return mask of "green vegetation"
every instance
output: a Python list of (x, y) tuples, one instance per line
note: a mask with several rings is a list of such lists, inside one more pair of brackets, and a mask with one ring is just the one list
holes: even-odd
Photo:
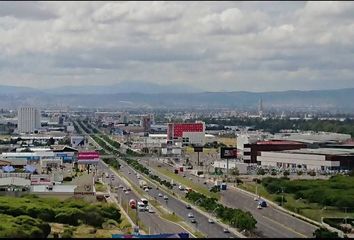
[(168, 177), (169, 178), (173, 179), (173, 180), (193, 189), (194, 191), (199, 192), (209, 197), (219, 199), (221, 195), (215, 192), (210, 192), (208, 189), (208, 188), (200, 186), (200, 185), (193, 182), (188, 179), (178, 175), (166, 169), (162, 168), (155, 168), (153, 169)]
[(324, 228), (319, 228), (318, 230), (317, 228), (313, 234), (314, 237), (317, 238), (338, 238), (338, 234), (336, 232), (332, 232)]
[(266, 189), (269, 193), (273, 194), (278, 193), (283, 189), (285, 193), (294, 194), (294, 199), (305, 199), (312, 203), (317, 203), (323, 206), (330, 206), (340, 208), (345, 208), (345, 207), (353, 209), (354, 207), (354, 177), (342, 176), (334, 176), (327, 180), (292, 180), (292, 181), (280, 178), (281, 179), (267, 177), (262, 180), (262, 184)]
[(236, 227), (242, 230), (246, 230), (250, 231), (255, 229), (255, 226), (257, 222), (251, 214), (250, 212), (245, 212), (239, 209), (237, 209), (226, 207), (221, 204), (217, 203), (217, 198), (209, 198), (202, 194), (193, 191), (186, 194), (186, 198), (196, 204), (200, 206), (210, 213), (215, 212), (218, 218), (234, 227)]
[[(27, 195), (18, 198), (8, 197), (0, 197), (0, 212), (1, 216), (0, 237), (47, 237), (51, 230), (48, 223), (59, 223), (68, 224), (72, 226), (78, 226), (82, 224), (86, 224), (97, 228), (101, 228), (103, 223), (111, 219), (119, 223), (121, 215), (119, 211), (114, 205), (98, 203), (96, 204), (89, 204), (82, 200), (70, 199), (63, 201), (53, 198), (39, 198), (34, 195)], [(70, 230), (67, 230), (66, 234), (70, 234)]]
[(103, 184), (99, 182), (95, 182), (95, 187), (96, 191), (101, 192), (106, 192), (107, 191), (107, 187)]

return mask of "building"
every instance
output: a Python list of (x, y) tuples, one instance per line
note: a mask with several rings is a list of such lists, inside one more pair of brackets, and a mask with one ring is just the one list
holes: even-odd
[(354, 149), (323, 148), (312, 149), (306, 148), (305, 149), (289, 150), (281, 151), (277, 152), (271, 151), (267, 152), (261, 151), (257, 159), (261, 166), (269, 166), (287, 169), (294, 169), (306, 171), (307, 170), (350, 170), (354, 169)]
[(228, 167), (229, 171), (234, 168), (236, 168), (239, 170), (239, 174), (247, 174), (248, 166), (248, 164), (246, 163), (238, 162), (234, 160), (229, 160), (228, 162), (228, 166), (227, 165), (227, 161), (225, 160), (219, 160), (221, 161), (216, 161), (212, 164), (214, 168), (218, 168), (226, 171)]
[(182, 142), (183, 145), (204, 145), (205, 143), (205, 123), (203, 122), (198, 121), (194, 123), (168, 123), (167, 130), (167, 141), (170, 143), (178, 142)]
[(21, 133), (32, 133), (39, 129), (41, 127), (40, 114), (39, 110), (33, 107), (20, 107), (18, 110), (18, 132)]
[(142, 126), (145, 133), (149, 133), (151, 131), (151, 127), (153, 119), (152, 119), (151, 115), (145, 115), (147, 116), (143, 116), (141, 120), (141, 126)]

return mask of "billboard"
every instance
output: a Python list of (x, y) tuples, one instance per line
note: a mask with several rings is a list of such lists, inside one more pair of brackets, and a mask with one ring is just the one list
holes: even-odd
[(221, 147), (221, 158), (224, 159), (232, 159), (237, 158), (237, 149), (236, 147), (232, 147), (224, 148), (226, 147)]
[(194, 146), (194, 152), (203, 152), (203, 147), (199, 146)]

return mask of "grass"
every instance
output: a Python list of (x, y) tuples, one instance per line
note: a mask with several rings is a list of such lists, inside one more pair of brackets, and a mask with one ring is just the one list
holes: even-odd
[(96, 182), (95, 184), (95, 188), (97, 192), (106, 192), (107, 191), (107, 187), (103, 184), (99, 182)]
[[(354, 217), (354, 212), (348, 212), (347, 216), (343, 211), (341, 211), (334, 207), (328, 207), (325, 211), (319, 204), (315, 203), (310, 203), (304, 200), (296, 200), (293, 196), (293, 194), (286, 194), (285, 192), (284, 196), (286, 200), (284, 204), (284, 208), (296, 213), (300, 214), (313, 220), (320, 222), (322, 217), (328, 218), (341, 217), (349, 216), (350, 217)], [(258, 194), (262, 197), (274, 201), (277, 195), (268, 193), (264, 187), (260, 184), (258, 184)], [(256, 185), (254, 182), (245, 182), (238, 187), (250, 192), (255, 193)]]
[(228, 146), (236, 146), (236, 138), (218, 137), (220, 138), (217, 138), (217, 141), (223, 143)]
[(209, 197), (212, 197), (218, 199), (220, 198), (220, 194), (218, 193), (216, 193), (210, 192), (208, 188), (200, 186), (199, 184), (196, 184), (188, 179), (178, 175), (166, 169), (162, 168), (155, 168), (154, 166), (154, 170), (168, 177), (181, 184), (191, 188), (195, 191), (203, 194)]

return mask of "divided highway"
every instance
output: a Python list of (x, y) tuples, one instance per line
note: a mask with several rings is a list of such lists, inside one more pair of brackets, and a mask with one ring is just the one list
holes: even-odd
[[(228, 190), (220, 192), (221, 194), (221, 202), (227, 206), (241, 209), (246, 211), (250, 211), (257, 221), (256, 232), (259, 237), (272, 238), (302, 238), (313, 237), (312, 234), (318, 227), (292, 216), (281, 211), (271, 206), (261, 209), (257, 209), (257, 202), (255, 202), (252, 196), (240, 191), (233, 187), (229, 187)], [(155, 166), (160, 165), (172, 172), (175, 168), (154, 158), (150, 157), (151, 158), (141, 158), (141, 161), (146, 164), (145, 166), (154, 171), (155, 174), (164, 179), (167, 177), (163, 175), (149, 166)], [(189, 177), (196, 184), (198, 184), (203, 187), (210, 187), (214, 184), (209, 182), (205, 185), (203, 184), (204, 180), (199, 178), (187, 171), (183, 172), (189, 180)]]

